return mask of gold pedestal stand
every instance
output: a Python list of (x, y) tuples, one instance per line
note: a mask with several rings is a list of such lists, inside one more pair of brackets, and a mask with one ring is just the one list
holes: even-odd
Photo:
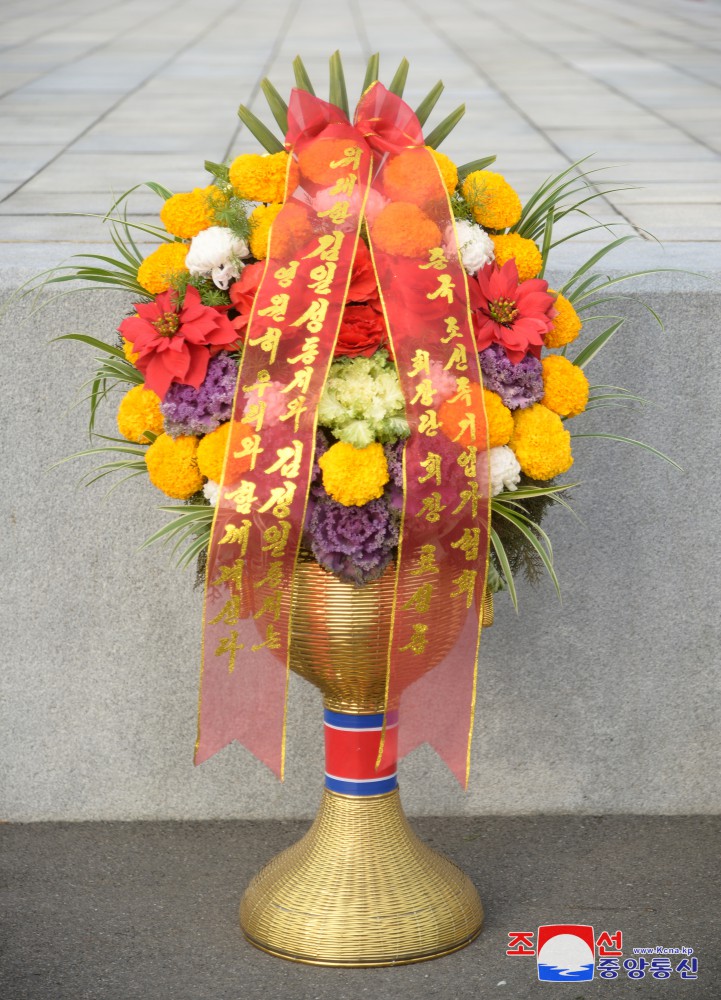
[[(383, 794), (359, 796), (341, 794), (325, 789), (320, 810), (307, 836), (269, 862), (253, 880), (240, 903), (241, 930), (252, 944), (276, 956), (309, 964), (354, 967), (415, 963), (457, 950), (473, 940), (481, 929), (484, 914), (477, 892), (465, 873), (417, 839), (403, 814), (397, 789)], [(359, 590), (322, 570), (307, 554), (301, 553), (293, 587), (290, 668), (321, 689), (327, 710), (366, 716), (385, 711), (386, 658), (394, 597), (400, 604), (410, 597), (402, 589), (394, 596), (395, 576), (393, 567), (381, 578)], [(433, 626), (434, 647), (438, 663), (455, 642), (460, 619), (451, 605)], [(483, 622), (490, 625), (493, 615), (491, 594), (485, 595)], [(264, 595), (260, 587), (255, 599), (262, 602)]]
[(439, 956), (463, 947), (477, 936), (483, 923), (483, 910), (474, 886), (462, 871), (420, 841), (410, 828), (401, 808), (398, 791), (363, 799), (341, 795), (325, 790), (319, 814), (305, 837), (272, 860), (252, 881), (241, 902), (240, 916), (242, 929), (251, 943), (272, 954), (303, 963), (353, 967), (404, 964)]

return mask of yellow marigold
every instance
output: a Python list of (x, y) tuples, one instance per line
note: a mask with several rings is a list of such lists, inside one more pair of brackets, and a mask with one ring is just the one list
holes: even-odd
[(332, 498), (346, 506), (362, 506), (373, 500), (382, 496), (384, 486), (389, 480), (388, 466), (383, 447), (380, 443), (374, 442), (362, 449), (357, 449), (347, 442), (339, 441), (330, 447), (326, 453), (319, 459), (324, 488)]
[(573, 306), (564, 296), (549, 289), (549, 293), (556, 295), (555, 303), (556, 315), (553, 319), (553, 325), (551, 329), (545, 336), (545, 346), (549, 348), (557, 348), (573, 342), (577, 337), (582, 327), (581, 321)]
[(202, 475), (215, 482), (221, 482), (224, 459), (231, 425), (229, 421), (217, 427), (214, 431), (204, 436), (199, 442), (197, 452), (197, 464)]
[[(249, 154), (242, 154), (235, 159), (229, 169), (229, 179), (237, 195), (247, 200), (268, 203), (282, 202), (285, 196), (286, 174), (289, 168), (289, 154), (283, 151), (271, 155)], [(294, 190), (298, 183), (298, 168), (293, 159), (290, 164), (289, 191)]]
[(144, 432), (148, 431), (156, 435), (162, 433), (164, 421), (160, 408), (160, 400), (156, 393), (139, 385), (132, 388), (123, 398), (120, 404), (117, 415), (117, 423), (119, 431), (128, 441), (148, 443)]
[[(202, 438), (198, 446), (197, 458), (198, 466), (202, 475), (215, 482), (220, 482), (223, 471), (223, 465), (231, 424), (227, 421)], [(245, 472), (251, 467), (251, 456), (242, 456), (238, 457), (234, 455), (229, 458), (229, 466), (226, 472), (226, 482), (233, 483)], [(246, 437), (255, 435), (253, 427), (242, 422), (237, 422), (234, 426), (234, 448)]]
[(215, 209), (223, 203), (224, 197), (219, 188), (211, 185), (204, 188), (194, 188), (191, 192), (175, 194), (166, 200), (160, 212), (160, 218), (168, 232), (183, 239), (191, 239), (199, 233), (213, 225)]
[(140, 285), (152, 295), (157, 295), (167, 290), (170, 286), (170, 280), (173, 275), (185, 270), (185, 259), (189, 248), (187, 244), (178, 242), (160, 244), (142, 263), (138, 271), (137, 278)]
[(175, 439), (162, 432), (150, 446), (145, 455), (145, 460), (151, 482), (159, 489), (171, 498), (185, 500), (201, 489), (204, 479), (199, 470), (197, 460), (198, 437), (192, 436), (182, 436)]
[(260, 260), (267, 258), (269, 232), (273, 222), (282, 208), (282, 204), (261, 205), (255, 208), (249, 217), (250, 229), (249, 245), (251, 252), (256, 259)]
[(489, 439), (488, 444), (489, 448), (497, 447), (508, 444), (513, 430), (513, 416), (511, 410), (504, 405), (500, 395), (484, 388), (483, 393)]
[(462, 195), (469, 205), (476, 221), (487, 229), (500, 230), (514, 225), (520, 218), (522, 211), (521, 200), (514, 190), (500, 174), (486, 170), (470, 172), (463, 181), (461, 189)]
[(339, 168), (332, 168), (329, 163), (344, 159), (349, 145), (349, 139), (336, 139), (330, 138), (310, 144), (304, 147), (298, 155), (298, 166), (302, 174), (314, 183), (324, 187), (329, 186), (338, 180)]
[(561, 355), (549, 355), (542, 360), (544, 391), (544, 396), (541, 402), (549, 409), (563, 417), (574, 417), (585, 410), (589, 394), (589, 382), (583, 370)]
[(417, 205), (407, 202), (397, 201), (389, 204), (380, 211), (373, 224), (372, 237), (380, 250), (388, 253), (409, 257), (426, 257), (428, 250), (441, 245), (442, 239), (439, 228)]
[(132, 349), (132, 343), (125, 338), (122, 338), (122, 349), (126, 359), (130, 364), (134, 365), (139, 357), (139, 352), (134, 352)]
[(432, 155), (440, 172), (444, 184), (449, 195), (453, 194), (458, 184), (458, 173), (456, 165), (444, 154), (430, 147), (426, 147)]
[(514, 427), (509, 444), (515, 454), (524, 474), (535, 480), (547, 481), (567, 471), (573, 463), (570, 434), (564, 427), (559, 416), (540, 403), (536, 403), (529, 408), (516, 410), (513, 415)]
[(499, 267), (503, 266), (510, 258), (515, 259), (518, 275), (521, 282), (528, 280), (537, 276), (543, 264), (542, 256), (540, 251), (534, 242), (515, 233), (491, 237), (494, 246), (495, 260)]

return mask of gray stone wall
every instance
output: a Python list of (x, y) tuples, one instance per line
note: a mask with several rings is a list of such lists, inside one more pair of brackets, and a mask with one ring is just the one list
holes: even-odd
[[(620, 384), (655, 402), (644, 410), (603, 410), (578, 420), (572, 430), (600, 429), (639, 438), (672, 455), (686, 470), (681, 474), (649, 454), (622, 444), (592, 440), (577, 441), (570, 480), (582, 483), (574, 492), (578, 521), (560, 509), (547, 518), (564, 595), (560, 606), (547, 579), (535, 589), (521, 582), (519, 616), (503, 596), (497, 600), (496, 623), (484, 636), (481, 648), (472, 777), (466, 794), (427, 748), (416, 751), (400, 768), (407, 811), (418, 814), (572, 812), (694, 813), (718, 811), (719, 492), (718, 429), (721, 377), (717, 331), (719, 262), (710, 258), (714, 280), (663, 274), (636, 283), (667, 323), (663, 332), (641, 306), (619, 303), (634, 319), (591, 367), (592, 382)], [(193, 574), (176, 572), (163, 548), (138, 550), (142, 540), (163, 522), (154, 508), (163, 498), (141, 477), (105, 496), (107, 480), (88, 489), (77, 486), (83, 463), (49, 466), (86, 444), (86, 408), (74, 405), (93, 353), (76, 344), (48, 344), (52, 337), (74, 330), (110, 337), (128, 301), (114, 293), (95, 292), (61, 299), (35, 314), (27, 301), (7, 303), (0, 318), (3, 458), (2, 606), (3, 666), (0, 676), (0, 818), (7, 820), (110, 819), (308, 816), (315, 811), (322, 781), (321, 703), (316, 691), (292, 679), (287, 774), (284, 785), (236, 744), (198, 768), (193, 768), (202, 594), (193, 587)], [(38, 250), (16, 266), (5, 248), (5, 291), (46, 264), (49, 251)], [(668, 265), (689, 266), (704, 256), (679, 247)], [(634, 264), (631, 250), (619, 265)], [(104, 425), (112, 430), (112, 407)]]

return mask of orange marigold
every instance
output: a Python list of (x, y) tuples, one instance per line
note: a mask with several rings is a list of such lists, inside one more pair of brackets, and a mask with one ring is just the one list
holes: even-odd
[(488, 170), (480, 170), (469, 173), (463, 181), (461, 188), (462, 195), (468, 204), (476, 221), (487, 229), (498, 230), (513, 226), (520, 218), (522, 211), (521, 199), (502, 175)]
[(145, 453), (145, 460), (151, 482), (165, 494), (175, 499), (187, 499), (200, 490), (204, 481), (197, 464), (198, 437), (192, 436), (182, 436), (174, 439), (165, 432), (158, 436)]
[(166, 200), (160, 212), (160, 218), (168, 232), (183, 239), (190, 239), (214, 224), (215, 211), (225, 200), (223, 193), (212, 184), (204, 188), (194, 188), (191, 192), (176, 194)]
[[(454, 401), (448, 400), (441, 405), (438, 412), (439, 420), (444, 434), (450, 439), (465, 447), (472, 445), (479, 447), (483, 444), (480, 432), (484, 425), (484, 414), (488, 432), (488, 448), (497, 447), (507, 444), (513, 430), (513, 418), (511, 412), (503, 403), (499, 395), (482, 387), (477, 382), (470, 385), (470, 404), (463, 398)], [(475, 422), (475, 429), (468, 425), (468, 413), (474, 414)]]
[(425, 257), (430, 249), (441, 245), (442, 239), (439, 228), (417, 205), (407, 202), (397, 201), (389, 204), (380, 211), (372, 225), (372, 238), (381, 251), (407, 257)]
[(343, 159), (349, 144), (349, 139), (334, 139), (330, 138), (317, 141), (308, 145), (298, 154), (298, 166), (302, 175), (314, 183), (324, 187), (329, 186), (338, 180), (339, 169), (330, 167), (331, 162)]
[(556, 312), (551, 330), (546, 333), (544, 342), (546, 347), (551, 348), (561, 347), (574, 341), (579, 334), (582, 327), (582, 323), (572, 304), (562, 294), (553, 292), (550, 288), (548, 292), (555, 295), (555, 306)]
[(583, 370), (561, 355), (548, 355), (542, 361), (544, 389), (544, 396), (541, 401), (546, 407), (563, 417), (573, 417), (583, 412), (587, 405), (589, 394), (589, 382)]
[[(222, 477), (224, 460), (231, 426), (231, 422), (226, 422), (201, 439), (198, 447), (197, 458), (198, 466), (202, 475), (215, 482), (220, 482)], [(226, 471), (226, 482), (235, 483), (241, 475), (249, 469), (251, 464), (250, 456), (238, 457), (234, 455), (229, 458), (229, 467)], [(251, 426), (238, 421), (234, 426), (233, 437), (234, 449), (246, 436), (252, 436), (256, 433)]]
[(187, 244), (178, 242), (162, 243), (143, 261), (138, 270), (137, 279), (139, 284), (148, 292), (154, 296), (168, 290), (172, 279), (175, 274), (185, 271), (185, 259), (189, 248)]
[[(384, 192), (391, 199), (412, 202), (421, 205), (429, 201), (438, 200), (443, 197), (438, 175), (439, 171), (445, 188), (452, 194), (457, 182), (457, 170), (449, 158), (427, 147), (423, 149), (417, 147), (404, 150), (389, 161), (383, 173)], [(431, 156), (438, 165), (438, 170), (434, 165)]]
[(491, 237), (494, 247), (496, 264), (500, 267), (512, 258), (515, 260), (520, 283), (526, 281), (537, 276), (542, 267), (543, 261), (541, 253), (534, 242), (515, 233)]
[(513, 415), (514, 427), (509, 444), (515, 454), (523, 472), (532, 479), (546, 482), (567, 471), (573, 463), (570, 434), (564, 427), (559, 416), (540, 403), (536, 403), (529, 408), (515, 410)]
[(242, 154), (235, 159), (229, 169), (229, 179), (237, 195), (247, 200), (263, 202), (267, 204), (284, 201), (286, 186), (286, 175), (289, 170), (288, 189), (292, 192), (298, 184), (299, 171), (294, 160), (289, 161), (289, 154), (284, 151), (280, 152), (266, 155), (254, 154)]

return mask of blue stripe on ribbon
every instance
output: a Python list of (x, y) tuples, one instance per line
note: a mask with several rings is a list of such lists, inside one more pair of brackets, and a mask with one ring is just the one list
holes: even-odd
[(392, 791), (397, 788), (397, 774), (388, 777), (363, 781), (346, 780), (326, 774), (325, 779), (325, 786), (328, 790), (342, 794), (351, 795), (360, 797), (377, 795)]
[[(384, 713), (379, 713), (364, 715), (349, 714), (337, 712), (324, 708), (324, 723), (339, 729), (353, 730), (376, 729), (383, 727)], [(388, 726), (397, 725), (397, 712), (389, 712), (388, 717)]]

